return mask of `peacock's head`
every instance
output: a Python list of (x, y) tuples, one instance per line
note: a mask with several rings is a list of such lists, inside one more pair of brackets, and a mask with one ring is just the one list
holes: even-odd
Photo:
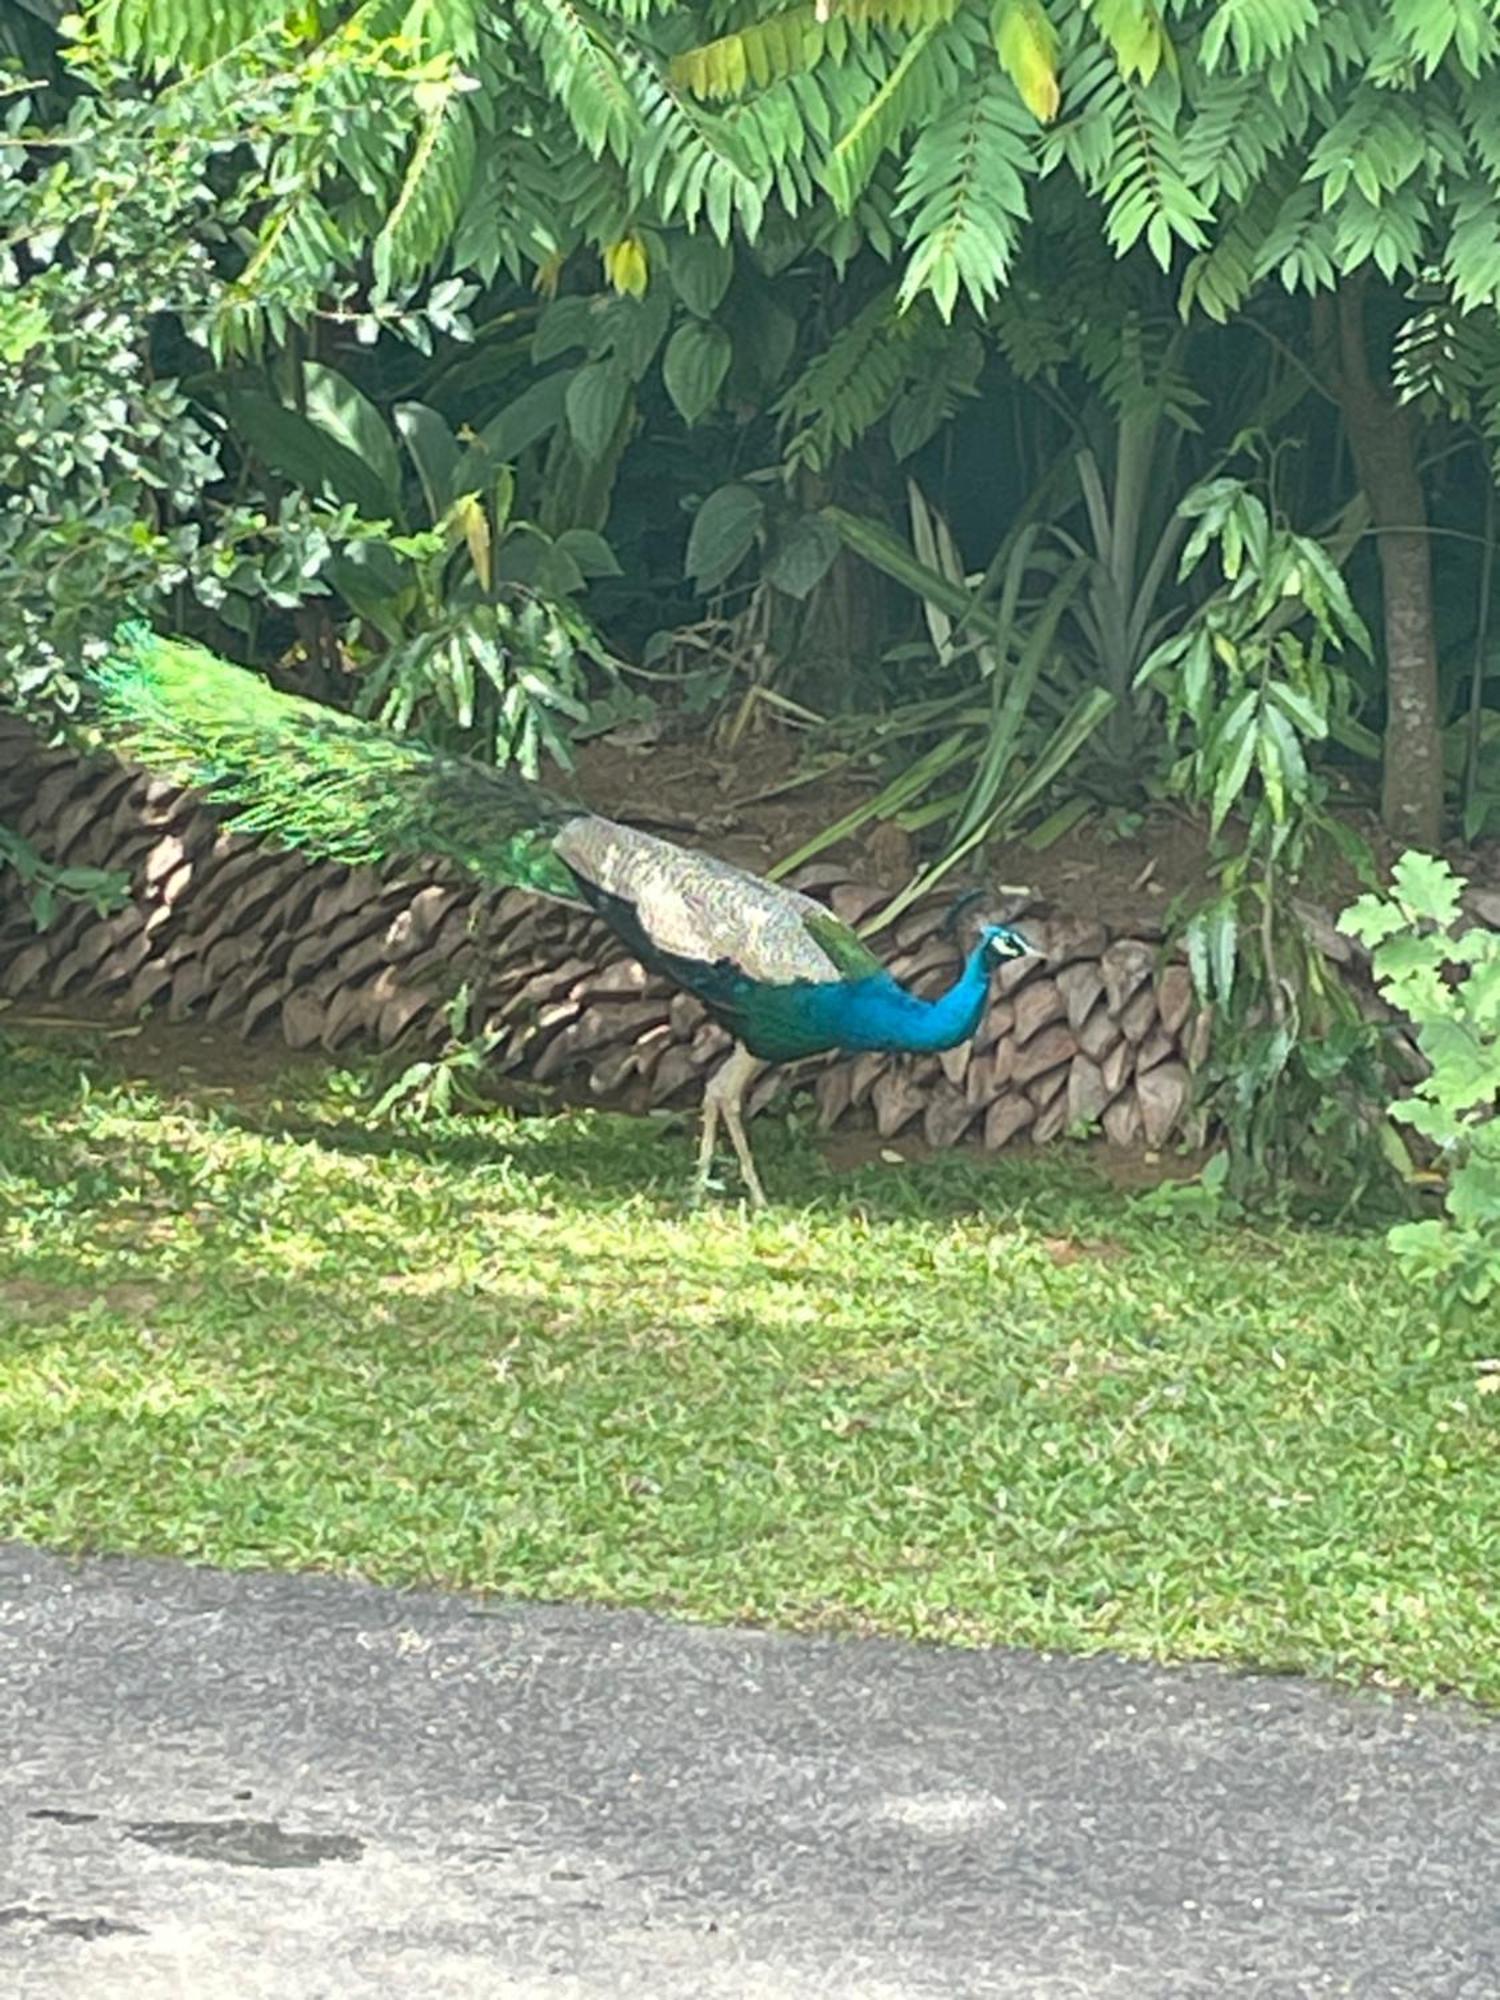
[(988, 962), (997, 963), (1029, 955), (1034, 949), (1022, 933), (1010, 925), (999, 923), (990, 923), (983, 926), (980, 936), (980, 943)]

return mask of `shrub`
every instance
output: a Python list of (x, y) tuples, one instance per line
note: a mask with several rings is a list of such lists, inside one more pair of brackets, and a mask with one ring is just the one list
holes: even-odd
[(1442, 859), (1411, 850), (1396, 865), (1390, 895), (1366, 894), (1341, 915), (1340, 928), (1371, 947), (1374, 975), (1382, 996), (1410, 1020), (1430, 1071), (1409, 1096), (1392, 1105), (1389, 1115), (1414, 1129), (1435, 1147), (1444, 1185), (1444, 1215), (1393, 1227), (1387, 1241), (1414, 1279), (1435, 1287), (1445, 1309), (1483, 1305), (1500, 1291), (1500, 996), (1500, 932), (1477, 925), (1460, 931), (1462, 882)]

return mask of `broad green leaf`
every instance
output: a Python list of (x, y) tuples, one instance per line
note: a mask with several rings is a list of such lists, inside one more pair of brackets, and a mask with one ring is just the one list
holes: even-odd
[(703, 234), (680, 234), (671, 239), (668, 251), (668, 265), (673, 287), (678, 297), (691, 313), (703, 319), (710, 317), (723, 299), (734, 271), (734, 253), (731, 247)]
[(1201, 731), (1208, 719), (1212, 689), (1212, 652), (1209, 632), (1200, 625), (1194, 632), (1182, 655), (1181, 694), (1183, 704), (1195, 725)]
[[(565, 370), (546, 376), (531, 384), (483, 427), (476, 440), (494, 460), (512, 461), (531, 445), (551, 432), (563, 418), (566, 394), (575, 371)], [(468, 484), (466, 476), (460, 473), (460, 484)]]
[(629, 393), (629, 378), (619, 363), (612, 359), (586, 363), (573, 376), (565, 393), (565, 406), (570, 434), (584, 459), (591, 462), (602, 458), (616, 435)]
[(737, 369), (750, 369), (762, 393), (779, 384), (796, 349), (798, 325), (794, 315), (778, 302), (771, 288), (757, 288), (746, 296), (744, 290), (736, 290), (733, 335)]
[(1464, 1023), (1447, 1018), (1423, 1022), (1419, 1037), (1421, 1050), (1434, 1067), (1426, 1088), (1433, 1099), (1452, 1112), (1493, 1105), (1498, 1084), (1496, 1056)]
[(672, 299), (667, 286), (653, 286), (641, 299), (623, 297), (612, 302), (606, 328), (614, 356), (627, 371), (633, 381), (639, 381), (644, 376), (660, 347), (671, 319)]
[(1409, 849), (1397, 861), (1392, 874), (1393, 893), (1414, 915), (1446, 925), (1456, 922), (1461, 910), (1461, 885), (1448, 863), (1441, 857)]
[(1270, 698), (1285, 714), (1302, 734), (1312, 739), (1320, 739), (1327, 734), (1326, 717), (1308, 694), (1282, 681), (1271, 684)]
[(373, 402), (342, 373), (323, 364), (309, 362), (303, 368), (305, 410), (308, 420), (364, 462), (380, 485), (385, 501), (384, 512), (393, 519), (399, 511), (401, 482), (397, 445), (385, 420)]
[[(1278, 708), (1268, 703), (1262, 708), (1260, 725), (1261, 739), (1258, 754), (1269, 791), (1272, 782), (1267, 771), (1272, 757), (1270, 745), (1275, 744), (1274, 757), (1278, 785), (1297, 805), (1306, 802), (1308, 787), (1308, 770), (1301, 743), (1292, 725)], [(1285, 795), (1278, 789), (1278, 801)]]
[(1041, 124), (1050, 123), (1057, 113), (1060, 102), (1058, 35), (1040, 0), (996, 0), (991, 16), (993, 40), (1001, 65), (1009, 75), (1024, 103)]
[(696, 320), (679, 327), (669, 341), (663, 361), (663, 381), (675, 406), (688, 424), (694, 424), (713, 406), (732, 359), (731, 337), (720, 327)]
[(828, 573), (842, 546), (837, 530), (820, 514), (808, 514), (798, 519), (775, 545), (764, 567), (763, 576), (779, 590), (796, 599), (805, 599)]
[(1385, 897), (1371, 893), (1360, 897), (1338, 916), (1336, 927), (1339, 931), (1355, 937), (1372, 948), (1404, 929), (1407, 921), (1398, 907)]
[(271, 470), (308, 493), (355, 505), (367, 520), (394, 519), (385, 486), (365, 460), (303, 416), (259, 391), (232, 390), (221, 392), (220, 401), (232, 425), (256, 456)]
[(618, 576), (623, 573), (614, 552), (603, 536), (592, 530), (573, 526), (555, 537), (555, 545), (570, 557), (584, 577)]
[[(1287, 775), (1282, 760), (1282, 745), (1270, 723), (1274, 712), (1267, 706), (1262, 706), (1255, 735), (1254, 756), (1272, 818), (1278, 824), (1284, 823), (1286, 816)], [(1288, 728), (1283, 718), (1278, 718), (1284, 730)]]
[(541, 364), (573, 349), (588, 349), (597, 324), (596, 300), (588, 296), (570, 294), (553, 300), (545, 307), (538, 319), (532, 341), (532, 358), (534, 363)]
[(32, 350), (48, 336), (51, 324), (48, 312), (32, 301), (0, 300), (0, 359), (12, 366), (19, 365)]
[(973, 591), (914, 556), (910, 547), (882, 526), (833, 505), (823, 510), (847, 546), (885, 574), (983, 636), (1004, 642), (1005, 634), (992, 609), (980, 603)]
[(1455, 1177), (1446, 1205), (1449, 1213), (1456, 1223), (1492, 1229), (1500, 1222), (1500, 1162), (1476, 1157), (1467, 1161)]
[(742, 482), (730, 482), (708, 496), (694, 518), (687, 545), (686, 569), (701, 592), (712, 591), (725, 582), (752, 548), (763, 523), (765, 507), (761, 492)]
[(1227, 899), (1205, 914), (1205, 943), (1216, 996), (1220, 1004), (1227, 1004), (1231, 997), (1235, 973), (1238, 943), (1238, 923), (1233, 902)]
[(454, 474), (462, 453), (446, 422), (435, 410), (419, 402), (396, 404), (393, 414), (395, 424), (419, 477), (431, 521), (437, 522), (455, 497)]
[(1260, 733), (1248, 724), (1253, 719), (1253, 705), (1260, 698), (1256, 695), (1251, 698), (1252, 714), (1246, 717), (1246, 725), (1237, 732), (1226, 728), (1224, 744), (1234, 741), (1235, 746), (1227, 762), (1222, 764), (1214, 787), (1211, 814), (1211, 832), (1217, 834), (1244, 790), (1256, 753)]

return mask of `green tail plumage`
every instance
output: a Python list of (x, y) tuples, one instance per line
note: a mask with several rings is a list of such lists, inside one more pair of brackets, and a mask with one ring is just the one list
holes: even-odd
[(345, 863), (371, 863), (398, 856), (434, 855), (455, 862), (489, 883), (521, 886), (571, 901), (579, 900), (576, 878), (552, 847), (553, 835), (581, 810), (515, 776), (390, 735), (314, 702), (280, 693), (259, 676), (220, 660), (204, 649), (131, 624), (117, 632), (114, 653), (91, 676), (103, 731), (112, 748), (194, 789), (224, 810), (237, 830)]

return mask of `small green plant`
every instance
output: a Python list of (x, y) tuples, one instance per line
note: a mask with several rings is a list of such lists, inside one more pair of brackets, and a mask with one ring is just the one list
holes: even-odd
[(444, 1011), (451, 1035), (438, 1055), (413, 1061), (386, 1088), (370, 1110), (371, 1120), (420, 1124), (481, 1106), (494, 1109), (477, 1085), (494, 1050), (503, 1037), (499, 1032), (474, 1028), (470, 1018), (472, 997), (467, 981), (461, 985)]
[(1340, 859), (1368, 881), (1373, 868), (1363, 842), (1328, 809), (1328, 784), (1312, 765), (1317, 748), (1350, 705), (1350, 683), (1339, 656), (1350, 646), (1368, 652), (1370, 642), (1336, 565), (1322, 544), (1277, 520), (1261, 496), (1240, 479), (1223, 476), (1192, 490), (1180, 510), (1193, 524), (1178, 570), (1184, 582), (1214, 557), (1222, 579), (1181, 629), (1152, 653), (1141, 673), (1166, 696), (1168, 727), (1180, 750), (1170, 789), (1207, 815), (1217, 892), (1180, 918), (1198, 997), (1214, 1009), (1214, 1043), (1200, 1080), (1200, 1109), (1225, 1138), (1230, 1164), (1224, 1190), (1240, 1201), (1338, 1180), (1346, 1204), (1409, 1164), (1380, 1109), (1391, 1091), (1381, 1038), (1321, 949), (1303, 900)]
[[(1086, 565), (1081, 557), (1056, 562), (1039, 555), (1037, 530), (1024, 522), (1006, 540), (984, 577), (967, 574), (948, 525), (910, 480), (911, 546), (872, 521), (831, 506), (825, 514), (848, 549), (920, 597), (929, 640), (919, 656), (957, 689), (904, 705), (885, 720), (879, 733), (885, 744), (914, 736), (931, 744), (876, 795), (779, 862), (773, 874), (785, 874), (867, 822), (888, 817), (913, 834), (941, 825), (941, 851), (880, 914), (883, 927), (986, 842), (1012, 836), (1025, 824), (1110, 713), (1115, 697), (1083, 676), (1065, 674), (1058, 625), (1084, 582)], [(989, 579), (999, 586), (993, 603), (985, 593)]]
[(1389, 895), (1366, 894), (1342, 914), (1338, 926), (1371, 948), (1374, 974), (1382, 996), (1411, 1021), (1429, 1072), (1409, 1095), (1390, 1106), (1390, 1115), (1434, 1145), (1443, 1182), (1445, 1216), (1402, 1223), (1389, 1232), (1389, 1245), (1413, 1279), (1434, 1287), (1445, 1310), (1482, 1306), (1500, 1293), (1500, 1001), (1500, 934), (1477, 924), (1460, 932), (1462, 882), (1443, 859), (1411, 850), (1397, 862)]
[(508, 456), (521, 433), (494, 426), (465, 442), (435, 409), (416, 401), (395, 405), (392, 424), (347, 375), (322, 363), (303, 363), (301, 409), (286, 407), (261, 389), (227, 388), (219, 395), (244, 444), (273, 474), (300, 487), (305, 502), (352, 510), (359, 529), (331, 554), (322, 574), (356, 618), (375, 657), (360, 679), (359, 706), (392, 729), (420, 728), (433, 739), (535, 775), (544, 753), (569, 766), (568, 728), (591, 716), (589, 670), (608, 676), (614, 665), (575, 601), (591, 577), (619, 574), (613, 553), (598, 532), (576, 526), (552, 535), (516, 511), (516, 477)]
[(63, 902), (77, 900), (89, 901), (99, 915), (105, 915), (121, 906), (128, 892), (127, 878), (120, 873), (82, 866), (68, 867), (52, 865), (13, 829), (0, 823), (0, 877), (8, 870), (14, 871), (27, 895), (31, 917), (38, 930), (48, 929)]

